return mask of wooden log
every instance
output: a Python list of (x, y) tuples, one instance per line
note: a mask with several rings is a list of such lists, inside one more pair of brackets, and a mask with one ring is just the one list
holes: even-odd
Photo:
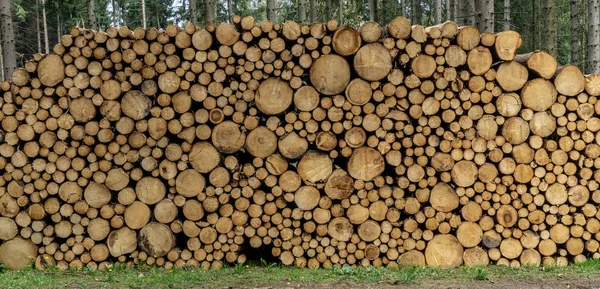
[(356, 179), (365, 181), (369, 181), (380, 175), (384, 171), (385, 167), (385, 162), (383, 158), (379, 152), (371, 148), (367, 147), (362, 147), (355, 150), (352, 154), (348, 162), (348, 171), (349, 175)]
[(509, 92), (520, 90), (525, 84), (528, 79), (528, 72), (526, 67), (517, 62), (511, 61), (509, 62), (505, 62), (500, 65), (497, 70), (496, 79), (504, 91)]
[(392, 61), (389, 52), (383, 45), (376, 43), (369, 43), (359, 49), (354, 58), (353, 67), (357, 74), (362, 78), (369, 81), (377, 81), (386, 77), (391, 70), (392, 66)]
[(362, 24), (358, 31), (361, 37), (362, 41), (367, 42), (365, 43), (370, 43), (378, 41), (381, 37), (383, 32), (383, 30), (379, 24), (379, 23), (373, 21), (369, 21)]
[[(124, 219), (125, 223), (129, 228), (134, 229), (140, 229), (146, 225), (150, 221), (151, 213), (150, 208), (144, 203), (139, 201), (135, 201), (135, 202), (128, 206), (124, 213)], [(109, 237), (110, 240), (110, 234)]]
[(243, 148), (243, 147), (246, 142), (246, 134), (242, 128), (237, 124), (231, 121), (225, 121), (218, 124), (212, 129), (211, 139), (214, 146), (219, 152), (226, 154), (231, 154), (236, 152)]
[(590, 96), (600, 96), (600, 74), (591, 74), (586, 76), (585, 92), (586, 91)]
[(333, 238), (338, 241), (344, 242), (349, 241), (354, 231), (352, 225), (347, 218), (342, 217), (338, 217), (333, 219), (329, 222), (327, 231), (329, 235)]
[(440, 234), (434, 236), (428, 243), (425, 252), (425, 259), (428, 266), (438, 266), (442, 268), (451, 268), (459, 266), (463, 263), (463, 247), (457, 239), (452, 235)]
[(149, 115), (152, 104), (151, 100), (147, 96), (143, 95), (141, 91), (128, 91), (123, 97), (121, 101), (121, 107), (123, 114), (135, 120), (140, 120), (144, 118)]
[(194, 169), (201, 173), (207, 173), (211, 171), (220, 164), (220, 155), (218, 151), (209, 143), (205, 142), (200, 142), (193, 145), (189, 153), (189, 159), (191, 164)]
[(310, 71), (310, 79), (313, 87), (319, 92), (326, 95), (334, 95), (343, 92), (350, 80), (350, 66), (344, 58), (333, 54), (329, 54), (321, 56), (313, 62)]
[(53, 54), (48, 54), (38, 63), (37, 68), (37, 77), (42, 85), (49, 87), (53, 87), (63, 81), (65, 77), (65, 66), (63, 61), (59, 55)]
[(123, 227), (119, 229), (111, 232), (108, 237), (107, 241), (107, 245), (110, 253), (113, 257), (117, 257), (134, 252), (137, 247), (137, 232), (127, 227)]
[(101, 208), (109, 203), (112, 197), (110, 192), (108, 188), (103, 184), (99, 184), (94, 182), (89, 184), (84, 191), (83, 195), (85, 200), (89, 205), (90, 207), (97, 208)]
[(354, 190), (353, 181), (352, 177), (343, 169), (335, 169), (328, 178), (324, 188), (325, 193), (332, 199), (337, 199), (341, 200), (347, 198), (351, 195)]
[(488, 48), (482, 46), (478, 46), (469, 52), (467, 58), (467, 64), (471, 72), (475, 75), (482, 75), (486, 73), (490, 68), (493, 62), (493, 58)]
[(575, 96), (584, 91), (585, 87), (585, 78), (581, 70), (577, 66), (571, 65), (567, 65), (569, 66), (562, 67), (554, 79), (554, 84), (558, 93), (568, 96)]
[(0, 240), (7, 241), (13, 239), (18, 233), (18, 229), (17, 225), (14, 220), (6, 217), (0, 217), (0, 225), (3, 229), (0, 233)]
[(552, 78), (555, 74), (558, 67), (558, 64), (555, 58), (550, 54), (544, 51), (537, 51), (529, 53), (515, 56), (515, 61), (522, 63), (526, 63), (527, 67), (538, 75), (543, 78), (548, 79)]
[(150, 177), (144, 177), (137, 182), (135, 190), (138, 199), (143, 203), (149, 205), (153, 205), (157, 203), (164, 198), (166, 192), (166, 188), (163, 182), (156, 178)]
[(153, 256), (154, 258), (161, 257), (167, 255), (175, 245), (175, 239), (172, 232), (169, 227), (163, 224), (154, 222), (150, 222), (139, 231), (138, 238), (138, 242), (140, 249), (147, 253), (149, 256)]
[(433, 187), (429, 200), (433, 208), (438, 211), (443, 212), (450, 212), (457, 208), (459, 204), (459, 197), (456, 193), (454, 189), (448, 185), (444, 183), (439, 183)]
[(319, 190), (314, 187), (310, 186), (301, 186), (296, 192), (294, 196), (294, 200), (299, 209), (306, 210), (311, 210), (317, 206), (320, 198)]
[[(347, 56), (355, 54), (361, 46), (361, 35), (353, 27), (345, 26), (340, 28), (333, 34), (332, 43), (333, 48), (336, 53), (342, 56)], [(379, 39), (379, 36), (376, 38)]]
[(411, 31), (411, 26), (409, 20), (404, 17), (400, 16), (391, 20), (387, 27), (388, 34), (393, 37), (397, 39), (404, 39), (408, 37), (410, 35)]
[(303, 156), (298, 163), (297, 168), (298, 174), (303, 181), (309, 184), (315, 185), (324, 183), (329, 177), (333, 171), (333, 165), (332, 161), (327, 154), (320, 152), (311, 150), (306, 152)]
[(19, 238), (15, 238), (4, 242), (0, 246), (0, 260), (5, 267), (10, 270), (14, 270), (23, 269), (27, 268), (37, 257), (38, 251), (37, 247), (30, 241), (25, 239)]
[(519, 33), (515, 31), (507, 30), (496, 34), (495, 41), (494, 45), (496, 54), (500, 60), (509, 61), (513, 60), (516, 54), (517, 49), (521, 47), (522, 41), (521, 37)]
[(292, 102), (293, 92), (288, 83), (278, 78), (269, 78), (261, 83), (255, 97), (255, 101), (258, 109), (266, 115), (274, 115), (282, 113), (289, 107)]
[(248, 135), (246, 142), (246, 148), (250, 154), (256, 157), (261, 158), (265, 158), (273, 154), (277, 149), (277, 138), (273, 132), (266, 127), (261, 126), (252, 130)]

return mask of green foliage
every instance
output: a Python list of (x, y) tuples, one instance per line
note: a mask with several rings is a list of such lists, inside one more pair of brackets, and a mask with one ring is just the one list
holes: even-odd
[(264, 259), (263, 260), (261, 257), (260, 262), (262, 266), (262, 267), (267, 268), (274, 268), (279, 266), (280, 265), (274, 262), (270, 263)]
[(244, 272), (247, 267), (247, 265), (240, 263), (239, 263), (234, 266), (234, 274), (238, 275), (244, 273)]
[[(571, 7), (571, 0), (556, 0), (557, 60), (562, 65), (569, 63), (577, 64), (580, 68), (585, 69), (587, 50), (587, 1), (577, 0), (577, 9), (580, 18), (572, 32)], [(15, 0), (13, 7), (17, 50), (19, 58), (17, 64), (21, 65), (35, 53), (44, 51), (44, 43), (41, 0)], [(79, 0), (45, 0), (46, 18), (50, 50), (58, 41), (60, 36), (67, 33), (71, 27), (76, 26), (89, 28), (87, 1)], [(517, 53), (524, 53), (542, 48), (543, 38), (541, 34), (544, 19), (538, 1), (522, 0), (512, 0), (510, 28), (521, 33), (524, 43)], [(103, 30), (112, 25), (126, 25), (130, 27), (143, 27), (141, 0), (95, 0), (95, 14), (98, 28)], [(189, 20), (189, 0), (146, 0), (147, 27), (165, 27), (171, 23), (183, 24)], [(413, 13), (410, 1), (376, 0), (375, 20), (384, 26), (394, 17), (401, 15), (411, 18)], [(342, 0), (342, 24), (357, 27), (369, 20), (370, 0)], [(231, 0), (233, 13), (244, 16), (253, 16), (259, 23), (266, 18), (266, 0)], [(298, 20), (298, 0), (276, 0), (276, 21), (282, 23), (287, 20)], [(435, 25), (435, 1), (420, 1), (419, 25)], [(504, 0), (495, 0), (495, 31), (503, 30), (504, 10)], [(229, 21), (228, 0), (217, 0), (217, 22)], [(326, 0), (317, 0), (316, 7), (318, 21), (326, 21)], [(205, 21), (205, 13), (204, 0), (196, 0), (199, 24), (203, 25)], [(339, 19), (340, 0), (331, 0), (331, 17)], [(572, 59), (571, 45), (574, 41), (580, 48), (576, 59)], [(310, 0), (306, 0), (308, 19), (310, 16)], [(458, 19), (460, 25), (469, 25), (467, 19)], [(445, 21), (446, 13), (445, 5), (441, 10)], [(38, 45), (38, 34), (42, 45)]]
[(489, 275), (488, 271), (485, 268), (481, 267), (477, 267), (476, 270), (475, 280), (482, 281), (488, 280), (489, 279), (488, 275)]
[(28, 13), (23, 7), (22, 5), (22, 1), (20, 0), (18, 1), (14, 1), (16, 18), (20, 21), (24, 21)]
[(600, 261), (594, 260), (564, 267), (552, 266), (539, 267), (525, 266), (518, 268), (494, 265), (483, 267), (461, 267), (450, 269), (427, 267), (403, 266), (396, 268), (351, 267), (347, 266), (324, 269), (305, 269), (280, 266), (269, 266), (269, 262), (261, 262), (255, 265), (240, 265), (225, 267), (218, 270), (186, 269), (177, 269), (167, 270), (155, 267), (143, 266), (128, 268), (123, 265), (114, 265), (104, 270), (87, 269), (63, 271), (56, 269), (41, 271), (26, 269), (19, 271), (4, 270), (0, 264), (0, 282), (2, 288), (68, 288), (72, 287), (91, 288), (176, 288), (205, 287), (209, 288), (224, 287), (257, 287), (284, 283), (301, 284), (305, 287), (325, 287), (334, 284), (362, 287), (368, 285), (400, 285), (427, 284), (434, 287), (438, 284), (446, 284), (441, 287), (478, 287), (473, 281), (494, 280), (504, 281), (509, 284), (529, 283), (533, 280), (554, 280), (568, 278), (574, 282), (591, 278), (597, 279)]
[(401, 270), (401, 273), (400, 278), (395, 281), (395, 284), (412, 284), (414, 281), (418, 276), (418, 268), (419, 267), (411, 266), (406, 269), (408, 270)]

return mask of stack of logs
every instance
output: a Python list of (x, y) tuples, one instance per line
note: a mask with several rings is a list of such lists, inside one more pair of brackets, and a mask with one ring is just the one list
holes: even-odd
[(109, 28), (104, 32), (73, 28), (48, 55), (36, 55), (13, 73), (11, 82), (1, 82), (0, 117), (0, 262), (9, 268), (22, 268), (33, 262), (37, 268), (105, 268), (113, 262), (158, 266), (216, 268), (228, 263), (245, 263), (260, 249), (285, 264), (299, 267), (428, 265), (445, 267), (494, 263), (507, 265), (558, 264), (600, 257), (600, 75), (585, 75), (574, 65), (560, 67), (550, 54), (540, 51), (516, 56), (522, 38), (514, 31), (481, 34), (476, 28), (449, 22), (431, 27), (410, 24), (404, 16), (395, 18), (385, 27), (369, 21), (357, 29), (339, 26), (335, 20), (308, 26), (289, 21), (281, 25), (266, 21), (256, 25), (254, 18), (234, 16), (231, 23), (152, 29)]

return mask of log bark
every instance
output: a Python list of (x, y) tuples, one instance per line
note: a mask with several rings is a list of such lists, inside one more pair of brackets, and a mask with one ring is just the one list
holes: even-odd
[(189, 19), (192, 23), (197, 25), (199, 24), (197, 18), (197, 0), (189, 0), (189, 10), (188, 8), (189, 14)]
[(588, 40), (587, 73), (594, 74), (600, 74), (600, 8), (600, 4), (598, 0), (587, 1), (588, 5), (588, 17), (589, 21), (588, 24), (589, 38)]
[(4, 79), (10, 80), (13, 70), (17, 67), (16, 62), (15, 33), (14, 33), (12, 17), (11, 6), (12, 1), (8, 0), (2, 0), (0, 3), (0, 12), (1, 16), (0, 23), (2, 27), (2, 30), (0, 34), (2, 38), (2, 49), (3, 71)]
[(97, 28), (95, 12), (95, 0), (89, 0), (87, 1), (88, 21), (88, 27), (91, 29), (96, 30)]
[(476, 22), (476, 27), (482, 32), (494, 32), (494, 1), (490, 0), (475, 0)]

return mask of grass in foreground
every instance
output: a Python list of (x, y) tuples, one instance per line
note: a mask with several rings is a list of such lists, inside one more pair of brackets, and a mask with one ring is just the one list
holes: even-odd
[(544, 279), (549, 280), (563, 278), (575, 279), (599, 277), (600, 260), (593, 260), (579, 264), (574, 264), (564, 267), (523, 267), (516, 269), (493, 265), (485, 267), (462, 267), (451, 269), (443, 269), (427, 267), (401, 267), (397, 269), (385, 268), (356, 268), (346, 267), (327, 269), (306, 269), (292, 268), (271, 264), (239, 265), (218, 270), (189, 270), (179, 269), (167, 270), (149, 267), (141, 267), (134, 269), (128, 269), (118, 265), (108, 270), (100, 271), (85, 269), (77, 271), (59, 271), (55, 269), (44, 271), (28, 269), (15, 272), (0, 269), (0, 288), (55, 288), (59, 287), (78, 288), (163, 288), (244, 287), (267, 285), (281, 285), (289, 282), (299, 284), (347, 284), (383, 284), (387, 285), (404, 284), (416, 284), (432, 280), (454, 282), (467, 282), (528, 279)]

